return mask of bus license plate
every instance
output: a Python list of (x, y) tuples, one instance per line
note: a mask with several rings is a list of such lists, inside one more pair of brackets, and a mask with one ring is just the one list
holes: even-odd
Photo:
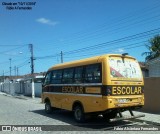
[(125, 103), (129, 102), (129, 99), (118, 99), (118, 102), (121, 103)]

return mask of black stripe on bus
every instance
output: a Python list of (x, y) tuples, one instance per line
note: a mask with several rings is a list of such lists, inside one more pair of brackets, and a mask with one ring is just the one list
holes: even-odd
[[(43, 92), (53, 92), (53, 93), (55, 92), (58, 93), (56, 92), (61, 93), (68, 93), (83, 94), (89, 94), (98, 95), (102, 95), (102, 86), (51, 86), (53, 85), (49, 86), (43, 87)], [(89, 91), (90, 89), (90, 91), (87, 92), (87, 87)], [(97, 91), (95, 91), (96, 89), (97, 87)]]
[(67, 93), (82, 94), (86, 94), (101, 95), (105, 96), (110, 95), (114, 96), (121, 95), (139, 95), (143, 93), (144, 93), (144, 86), (132, 86), (128, 85), (130, 86), (122, 85), (90, 85), (86, 86), (85, 84), (85, 86), (67, 85), (69, 86), (65, 85), (61, 85), (63, 86), (58, 85), (56, 86), (52, 85), (48, 85), (48, 86), (43, 87), (42, 92), (51, 92), (55, 93), (53, 92), (60, 93)]

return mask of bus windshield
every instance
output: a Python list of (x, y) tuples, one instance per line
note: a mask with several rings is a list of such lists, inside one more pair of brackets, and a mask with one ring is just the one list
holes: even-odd
[(110, 70), (110, 74), (111, 78), (126, 78), (141, 79), (142, 77), (141, 71), (139, 65), (137, 61), (133, 59), (120, 57), (110, 57), (109, 60)]

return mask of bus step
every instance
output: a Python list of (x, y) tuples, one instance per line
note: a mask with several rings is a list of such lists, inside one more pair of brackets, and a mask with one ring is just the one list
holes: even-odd
[(134, 116), (133, 112), (130, 110), (129, 111), (131, 115), (132, 116), (124, 117), (123, 117), (121, 112), (119, 112), (120, 117), (118, 118), (116, 118), (110, 119), (110, 122), (112, 122), (124, 120), (133, 119), (143, 117), (145, 117), (145, 114), (141, 114)]

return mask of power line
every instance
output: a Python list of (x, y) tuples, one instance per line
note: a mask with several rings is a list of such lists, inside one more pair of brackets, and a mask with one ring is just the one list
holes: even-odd
[(18, 50), (17, 49), (25, 47), (27, 45), (25, 45), (11, 49), (1, 52), (0, 53), (1, 54), (5, 54), (5, 56), (7, 52), (10, 52), (14, 50)]
[(36, 60), (43, 59), (53, 58), (58, 56), (60, 54), (56, 54), (54, 55), (45, 56), (39, 57), (35, 57)]
[(82, 48), (74, 50), (68, 52), (64, 52), (64, 56), (66, 54), (70, 54), (77, 53), (79, 51), (85, 51), (89, 49), (94, 48), (103, 47), (104, 46), (113, 44), (118, 43), (119, 45), (120, 42), (129, 41), (134, 39), (141, 38), (147, 35), (153, 35), (154, 32), (154, 34), (158, 32), (156, 31), (160, 32), (160, 28), (156, 28), (158, 29), (155, 29), (144, 32), (129, 36), (114, 40), (98, 44)]
[[(123, 20), (124, 21), (128, 22), (129, 19), (131, 18), (132, 20), (132, 17), (135, 21), (135, 17), (139, 16), (137, 17), (139, 18), (143, 18), (142, 14), (143, 15), (147, 16), (144, 14), (147, 14), (148, 15), (150, 11), (151, 13), (154, 14), (156, 13), (151, 12), (152, 11), (156, 9), (160, 10), (159, 9), (160, 3), (158, 2), (160, 1), (156, 2), (153, 6), (149, 6), (143, 9), (137, 10), (126, 15), (121, 17), (110, 19), (113, 23), (110, 23), (109, 27), (114, 24), (118, 24), (118, 25), (122, 23), (124, 24)], [(93, 27), (89, 28), (91, 29), (86, 29), (80, 32), (74, 33), (76, 35), (80, 34), (84, 35), (84, 34), (86, 30), (86, 33), (90, 32), (90, 34), (94, 33), (90, 31), (94, 30), (93, 29)], [(94, 28), (98, 27), (96, 28), (103, 28), (109, 25), (105, 22), (105, 23), (102, 24), (97, 26), (97, 24)], [(108, 17), (107, 20), (108, 22)]]
[[(26, 60), (26, 61), (18, 65), (17, 68), (20, 68), (24, 66), (29, 64), (29, 60)], [(8, 74), (10, 71), (6, 71), (5, 73), (4, 71), (4, 74)], [(12, 70), (11, 68), (11, 72), (15, 70), (13, 68)]]
[[(73, 34), (69, 40), (68, 38), (69, 42), (63, 42), (63, 44), (68, 45), (72, 45), (68, 43), (74, 42), (72, 41), (75, 39), (81, 41), (77, 43), (82, 43), (82, 41), (86, 41), (86, 40), (90, 39), (92, 40), (96, 38), (103, 37), (105, 36), (101, 36), (109, 32), (112, 33), (116, 33), (120, 31), (120, 29), (127, 29), (125, 28), (129, 27), (133, 27), (133, 25), (136, 25), (140, 23), (146, 23), (148, 21), (156, 21), (152, 19), (155, 18), (159, 17), (159, 15), (154, 16), (150, 17), (148, 17), (148, 13), (152, 13), (154, 15), (156, 14), (152, 11), (159, 9), (159, 2), (156, 2), (155, 4), (146, 8), (142, 9), (139, 10), (129, 14), (130, 15), (124, 16), (122, 19), (121, 17), (117, 19), (117, 18), (113, 20), (113, 22), (109, 25), (106, 24), (108, 23), (105, 23), (97, 27), (100, 29), (96, 30), (95, 31), (95, 27), (91, 27), (93, 28), (89, 30), (85, 30), (88, 32), (84, 32), (84, 29), (83, 32), (75, 34), (74, 35), (79, 37), (81, 38), (75, 38), (74, 39)], [(126, 26), (126, 25), (122, 27), (118, 28), (117, 28), (112, 24), (116, 24), (118, 27), (121, 24), (126, 24), (127, 22), (127, 27)], [(147, 16), (144, 19), (143, 15)], [(140, 18), (141, 19), (137, 21), (138, 18)], [(131, 22), (131, 24), (128, 24), (129, 22)], [(112, 28), (111, 26), (113, 26), (113, 30)], [(132, 20), (129, 19), (131, 18)], [(155, 20), (158, 21), (160, 20)], [(108, 31), (109, 28), (110, 30)], [(103, 31), (105, 32), (100, 32)], [(81, 35), (83, 36), (78, 36)], [(149, 24), (151, 24), (150, 22)], [(66, 39), (65, 41), (67, 41)], [(55, 44), (54, 46), (56, 46)], [(146, 18), (147, 17), (149, 18)], [(98, 33), (99, 32), (101, 33)]]
[[(74, 41), (75, 40), (79, 40), (79, 44), (85, 41), (89, 41), (90, 39), (94, 40), (98, 38), (104, 37), (103, 35), (107, 33), (115, 33), (122, 32), (122, 30), (127, 29), (133, 27), (133, 25), (144, 24), (148, 23), (149, 22), (160, 21), (156, 19), (160, 16), (156, 14), (153, 14), (156, 12), (153, 12), (159, 8), (159, 5), (155, 4), (154, 6), (143, 9), (130, 14), (128, 16), (124, 16), (122, 19), (121, 17), (117, 19), (117, 18), (109, 25), (107, 25), (106, 21), (104, 24), (97, 26), (98, 29), (95, 29), (96, 27), (92, 27), (93, 30), (85, 30), (86, 32), (83, 31), (75, 34), (76, 37), (70, 36), (69, 36), (68, 40), (71, 39), (71, 41), (67, 42), (64, 41), (63, 44), (66, 45)], [(91, 50), (92, 54), (96, 54), (92, 52), (95, 51), (97, 49), (102, 49), (105, 47), (110, 48), (111, 46), (113, 47), (120, 46), (121, 43), (128, 42), (133, 42), (134, 40), (138, 41), (151, 36), (154, 34), (158, 34), (160, 30), (160, 28), (158, 29), (152, 32), (152, 30), (147, 33), (144, 33), (140, 35), (129, 37), (131, 36), (123, 37), (125, 38), (116, 39), (114, 40), (101, 43), (100, 43), (86, 47), (81, 48), (69, 51), (63, 53), (63, 55), (68, 56), (66, 55), (77, 54), (82, 53), (80, 54), (86, 53), (86, 51), (90, 52)], [(59, 54), (54, 54), (56, 55), (52, 55), (46, 56), (36, 57), (36, 59), (43, 59), (54, 58), (61, 55)], [(143, 18), (144, 15), (150, 13), (152, 13), (154, 16)], [(123, 24), (123, 26), (118, 28), (115, 26), (120, 26), (118, 25)], [(135, 42), (134, 44), (132, 47), (132, 48), (137, 47)], [(0, 52), (0, 54), (5, 54), (6, 52), (5, 50), (4, 52)], [(131, 46), (127, 45), (123, 47), (129, 47)], [(9, 50), (7, 51), (9, 52), (13, 50), (13, 49)], [(139, 18), (140, 18), (140, 20), (136, 20)], [(128, 24), (126, 25), (124, 27), (124, 24)], [(4, 46), (5, 45), (0, 45), (0, 46)], [(17, 46), (21, 46), (19, 45), (14, 45)], [(13, 45), (9, 45), (7, 46), (11, 46)], [(57, 47), (59, 45), (58, 43)], [(130, 24), (128, 23), (131, 22)], [(136, 18), (135, 16), (136, 14)]]
[[(140, 33), (133, 35), (129, 36), (114, 40), (98, 44), (82, 48), (66, 52), (62, 53), (65, 55), (67, 55), (75, 53), (82, 52), (90, 50), (94, 51), (92, 50), (94, 49), (101, 48), (105, 46), (105, 47), (111, 45), (113, 46), (114, 45), (124, 42), (129, 41), (133, 41), (134, 39), (138, 40), (137, 39), (141, 38), (141, 39), (149, 35), (152, 35), (160, 31), (160, 28), (155, 28), (157, 29), (154, 29)], [(44, 59), (49, 58), (53, 57), (51, 58), (58, 56), (56, 55), (48, 55), (50, 56), (38, 57), (35, 59)], [(129, 46), (131, 45), (126, 45)]]
[(1, 48), (1, 46), (4, 47), (12, 47), (19, 46), (23, 46), (21, 45), (0, 45)]
[[(116, 48), (110, 47), (112, 48), (108, 48), (106, 49), (102, 48), (101, 47), (102, 51), (96, 51), (98, 50), (94, 51), (89, 52), (91, 53), (87, 52), (87, 55), (85, 51), (84, 51), (77, 53), (78, 55), (79, 56), (74, 56), (75, 57), (87, 56), (91, 55), (95, 55), (105, 53), (111, 52), (111, 50), (114, 50), (115, 51), (119, 49), (126, 49), (124, 50), (129, 49), (140, 47), (145, 46), (145, 45), (141, 43), (145, 43), (148, 41), (142, 41), (144, 42), (140, 42), (132, 44), (124, 45), (115, 49)], [(67, 58), (73, 57), (72, 58), (74, 57), (72, 56), (68, 56), (64, 57)], [(80, 55), (79, 53), (80, 53), (82, 54)], [(86, 54), (83, 54), (84, 53)]]
[[(17, 62), (17, 61), (22, 61), (23, 60), (24, 61), (24, 59), (26, 59), (26, 58), (18, 59), (18, 60), (12, 60), (12, 63)], [(8, 64), (8, 61), (1, 62), (0, 64)], [(29, 59), (27, 58), (27, 59)]]

